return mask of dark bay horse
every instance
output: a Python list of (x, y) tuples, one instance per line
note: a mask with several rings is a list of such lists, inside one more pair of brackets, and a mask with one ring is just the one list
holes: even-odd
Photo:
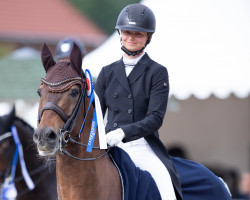
[[(38, 90), (40, 98), (39, 109), (38, 126), (34, 134), (33, 140), (37, 144), (37, 148), (40, 156), (49, 157), (56, 157), (57, 189), (59, 200), (79, 200), (83, 199), (92, 200), (117, 200), (122, 199), (121, 180), (117, 169), (114, 165), (107, 153), (107, 151), (99, 148), (99, 140), (95, 139), (92, 153), (86, 152), (86, 144), (88, 143), (94, 109), (89, 98), (85, 95), (87, 86), (85, 76), (81, 69), (82, 61), (80, 49), (74, 44), (69, 60), (63, 60), (55, 62), (49, 49), (45, 43), (41, 51), (42, 62), (46, 72), (45, 78), (41, 80), (41, 84)], [(98, 138), (98, 131), (97, 129), (95, 137)], [(87, 109), (90, 103), (90, 110)], [(86, 115), (85, 124), (84, 121)]]
[(11, 171), (12, 160), (14, 155), (15, 149), (15, 143), (13, 137), (11, 133), (11, 126), (14, 126), (16, 128), (21, 145), (22, 143), (24, 160), (25, 161), (27, 170), (30, 176), (34, 183), (35, 187), (33, 190), (29, 190), (25, 182), (24, 178), (22, 174), (22, 169), (20, 165), (20, 158), (17, 164), (15, 176), (15, 184), (17, 191), (17, 200), (55, 200), (57, 195), (56, 190), (56, 181), (55, 164), (45, 165), (43, 161), (37, 158), (37, 152), (33, 145), (31, 147), (34, 130), (31, 126), (20, 118), (15, 115), (15, 111), (14, 107), (9, 114), (0, 117), (0, 181), (2, 185), (10, 175)]

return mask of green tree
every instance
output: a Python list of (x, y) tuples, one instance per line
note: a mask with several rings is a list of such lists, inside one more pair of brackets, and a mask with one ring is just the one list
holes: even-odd
[(140, 0), (67, 0), (71, 3), (81, 12), (92, 20), (97, 25), (103, 30), (107, 33), (110, 34), (114, 32), (115, 28), (115, 24), (118, 16), (120, 12), (126, 5), (140, 2)]

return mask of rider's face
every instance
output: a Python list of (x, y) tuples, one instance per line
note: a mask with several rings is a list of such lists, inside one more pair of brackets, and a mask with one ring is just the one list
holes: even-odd
[(148, 37), (146, 32), (137, 32), (133, 31), (121, 30), (122, 43), (124, 47), (130, 51), (137, 51), (143, 48), (146, 42)]

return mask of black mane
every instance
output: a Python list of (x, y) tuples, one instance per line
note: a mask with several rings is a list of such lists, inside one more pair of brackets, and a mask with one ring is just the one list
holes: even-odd
[(18, 121), (22, 123), (22, 124), (33, 132), (34, 132), (34, 128), (28, 123), (21, 118), (16, 116), (15, 117), (14, 122), (17, 120)]

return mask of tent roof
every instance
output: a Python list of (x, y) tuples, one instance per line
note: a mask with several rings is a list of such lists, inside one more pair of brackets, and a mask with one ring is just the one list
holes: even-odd
[(37, 0), (13, 0), (9, 1), (0, 1), (0, 39), (8, 41), (19, 41), (23, 42), (28, 41), (30, 42), (35, 41), (57, 41), (65, 37), (72, 36), (81, 39), (86, 45), (95, 47), (104, 41), (107, 37), (105, 33), (97, 27), (94, 23), (65, 0), (45, 0), (41, 1)]
[[(170, 87), (170, 95), (173, 95), (179, 99), (187, 99), (191, 94), (201, 99), (207, 99), (212, 93), (219, 98), (226, 98), (232, 93), (240, 98), (244, 98), (250, 94), (250, 80), (249, 76), (250, 72), (250, 16), (249, 12), (250, 8), (250, 2), (247, 0), (231, 1), (223, 0), (212, 0), (208, 1), (192, 0), (188, 1), (184, 0), (175, 1), (157, 0), (154, 1), (146, 0), (142, 2), (150, 7), (154, 12), (156, 16), (157, 24), (156, 31), (151, 42), (146, 49), (150, 57), (166, 67), (169, 71)], [(93, 75), (97, 76), (102, 67), (121, 58), (122, 53), (118, 34), (115, 32), (104, 44), (86, 56), (83, 61), (83, 68), (87, 68), (91, 69)]]

